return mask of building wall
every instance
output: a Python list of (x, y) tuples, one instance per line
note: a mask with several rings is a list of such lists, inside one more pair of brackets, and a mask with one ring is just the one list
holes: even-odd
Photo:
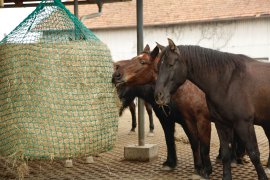
[[(270, 18), (260, 18), (262, 19), (228, 21), (224, 22), (201, 23), (195, 24), (175, 25), (160, 27), (144, 27), (144, 44), (148, 43), (152, 49), (155, 45), (155, 42), (159, 42), (160, 44), (167, 45), (167, 38), (171, 38), (177, 45), (198, 45), (227, 52), (244, 54), (254, 58), (263, 59), (270, 59)], [(114, 61), (125, 59), (128, 59), (136, 55), (137, 46), (136, 43), (136, 28), (131, 29), (124, 29), (102, 30), (95, 30), (93, 31), (101, 40), (107, 44), (111, 51)]]

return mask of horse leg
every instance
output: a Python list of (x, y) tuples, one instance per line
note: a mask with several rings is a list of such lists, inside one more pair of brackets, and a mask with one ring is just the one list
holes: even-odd
[(239, 164), (244, 164), (244, 162), (243, 158), (246, 152), (245, 145), (242, 140), (241, 140), (237, 134), (238, 133), (234, 133), (233, 136), (232, 150), (231, 163), (231, 167), (236, 167), (238, 163)]
[(221, 145), (220, 143), (219, 152), (216, 158), (216, 162), (221, 163), (222, 161), (221, 151), (222, 147), (221, 149)]
[(137, 125), (136, 120), (136, 106), (134, 102), (132, 101), (129, 106), (129, 109), (131, 113), (132, 119), (132, 127), (131, 131), (134, 132), (135, 132), (135, 129)]
[[(270, 150), (270, 125), (264, 125), (262, 126), (267, 137), (268, 138), (269, 148)], [(269, 150), (268, 162), (267, 160), (267, 165), (266, 165), (270, 172), (270, 152)]]
[(175, 130), (175, 123), (174, 119), (166, 118), (162, 111), (156, 111), (156, 114), (158, 118), (159, 119), (165, 135), (165, 137), (167, 148), (167, 158), (166, 160), (163, 164), (163, 170), (172, 170), (176, 167), (177, 163), (177, 158), (176, 151), (174, 134)]
[(246, 150), (245, 145), (236, 132), (235, 134), (234, 132), (234, 157), (233, 157), (237, 164), (244, 164), (243, 159), (244, 155), (246, 154)]
[[(167, 170), (166, 166), (169, 167), (169, 170), (174, 169), (176, 167), (177, 163), (177, 159), (175, 143), (174, 137), (175, 125), (174, 121), (171, 123), (163, 123), (163, 127), (165, 135), (166, 142), (167, 146), (167, 159), (163, 164), (164, 168), (162, 169)], [(166, 120), (169, 121), (171, 120)]]
[(250, 159), (254, 166), (257, 172), (258, 178), (258, 179), (262, 180), (266, 180), (268, 179), (262, 165), (260, 161), (260, 153), (258, 147), (255, 131), (254, 126), (251, 122), (253, 122), (252, 118), (247, 121), (248, 120), (242, 120), (235, 122), (235, 126), (234, 127), (238, 135), (245, 144), (247, 152), (250, 158)]
[(191, 117), (186, 117), (183, 119), (185, 119), (184, 123), (182, 125), (183, 129), (185, 132), (188, 138), (191, 145), (192, 153), (193, 153), (194, 165), (195, 173), (203, 177), (206, 175), (203, 172), (203, 167), (200, 150), (200, 143), (199, 141), (197, 127), (195, 123), (189, 118)]
[[(245, 146), (243, 142), (241, 140), (237, 135), (236, 133), (233, 134), (232, 151), (231, 160), (231, 164), (232, 168), (234, 165), (234, 168), (236, 163), (239, 164), (243, 164), (243, 158), (245, 154), (246, 150), (245, 152)], [(220, 163), (222, 162), (221, 151), (221, 145), (220, 143), (219, 152), (219, 153), (217, 157), (216, 158), (216, 162)]]
[(236, 134), (235, 132), (233, 135), (232, 142), (232, 146), (231, 161), (231, 167), (236, 167), (237, 165), (237, 145), (239, 144), (237, 144), (239, 140), (237, 135)]
[(232, 179), (231, 170), (231, 148), (232, 144), (233, 129), (230, 127), (222, 125), (220, 122), (215, 122), (217, 131), (220, 141), (221, 148), (221, 152), (223, 167), (223, 180), (230, 180)]
[(148, 135), (148, 136), (152, 136), (153, 135), (154, 127), (153, 118), (152, 107), (149, 103), (145, 102), (144, 103), (145, 107), (149, 117), (149, 127), (150, 131)]
[(200, 150), (203, 166), (205, 177), (209, 177), (209, 176), (212, 172), (212, 167), (210, 158), (209, 153), (210, 155), (210, 149), (211, 131), (211, 124), (209, 120), (203, 117), (199, 117), (198, 119), (197, 117), (197, 122), (198, 136), (200, 140)]

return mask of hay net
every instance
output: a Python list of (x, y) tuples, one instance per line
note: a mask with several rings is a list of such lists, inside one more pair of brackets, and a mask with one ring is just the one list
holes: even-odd
[(115, 143), (118, 126), (118, 118), (117, 99), (115, 91), (111, 84), (111, 76), (113, 72), (112, 58), (106, 45), (104, 44), (73, 15), (69, 12), (59, 0), (50, 1), (46, 0), (41, 2), (35, 10), (8, 35), (0, 43), (0, 154), (4, 156), (13, 155), (36, 158), (56, 158), (76, 157), (88, 155), (95, 155), (111, 149)]

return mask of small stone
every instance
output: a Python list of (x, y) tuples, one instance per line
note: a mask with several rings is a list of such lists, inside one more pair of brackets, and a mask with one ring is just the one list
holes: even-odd
[(65, 167), (69, 168), (72, 167), (73, 167), (73, 165), (72, 160), (66, 160), (65, 163)]
[(89, 164), (94, 163), (94, 160), (92, 156), (90, 156), (86, 158), (86, 163)]
[(154, 137), (154, 133), (153, 132), (149, 132), (147, 136), (150, 137)]

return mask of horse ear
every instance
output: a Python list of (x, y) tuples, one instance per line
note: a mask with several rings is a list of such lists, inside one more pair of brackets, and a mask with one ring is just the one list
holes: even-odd
[(147, 44), (144, 49), (143, 51), (149, 53), (150, 53), (150, 48), (148, 44)]
[(174, 51), (176, 48), (176, 46), (172, 40), (168, 38), (168, 41), (170, 49)]
[(162, 51), (165, 47), (165, 46), (160, 45), (157, 41), (156, 43), (158, 48)]
[(151, 58), (151, 60), (156, 60), (154, 59), (158, 56), (159, 52), (159, 49), (157, 45), (151, 52), (150, 54)]
[(180, 52), (176, 45), (175, 44), (172, 40), (168, 38), (168, 41), (170, 49), (175, 52), (179, 54), (180, 54)]

